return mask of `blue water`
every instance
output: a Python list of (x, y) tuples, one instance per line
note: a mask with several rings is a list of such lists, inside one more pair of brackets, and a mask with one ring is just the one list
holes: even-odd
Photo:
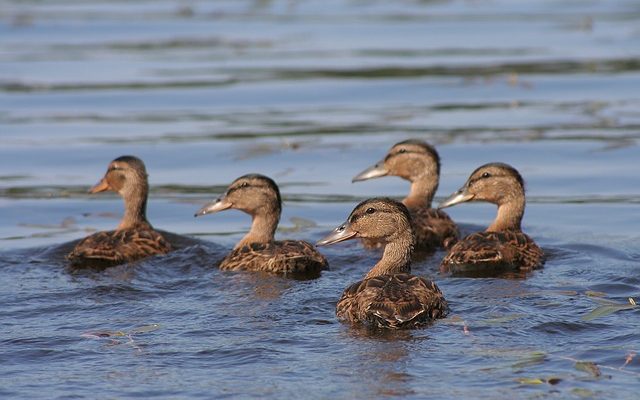
[[(640, 4), (634, 1), (258, 1), (0, 1), (0, 354), (0, 398), (73, 398), (486, 398), (635, 399), (640, 388), (638, 309), (618, 307), (640, 297), (640, 176)], [(220, 272), (215, 265), (248, 229), (250, 218), (236, 210), (194, 220), (193, 213), (238, 176), (252, 171), (267, 174), (279, 183), (285, 202), (279, 237), (316, 241), (344, 220), (359, 200), (378, 195), (403, 196), (409, 185), (396, 177), (351, 184), (352, 176), (381, 158), (393, 143), (414, 136), (435, 144), (443, 161), (438, 201), (456, 190), (475, 167), (490, 161), (509, 162), (526, 177), (528, 202), (523, 228), (548, 252), (546, 267), (518, 280), (455, 278), (437, 272), (442, 251), (414, 265), (414, 273), (435, 279), (451, 305), (450, 316), (425, 329), (406, 332), (367, 332), (344, 325), (335, 320), (335, 303), (346, 286), (362, 278), (379, 255), (350, 242), (322, 249), (332, 268), (314, 281), (295, 281), (267, 275)], [(190, 245), (166, 256), (100, 271), (70, 271), (63, 260), (71, 242), (98, 230), (114, 229), (122, 213), (122, 202), (113, 194), (88, 195), (85, 191), (102, 177), (110, 159), (132, 153), (145, 160), (150, 177), (149, 220), (158, 228), (196, 239)], [(447, 210), (468, 231), (484, 229), (496, 214), (494, 205), (466, 204)]]

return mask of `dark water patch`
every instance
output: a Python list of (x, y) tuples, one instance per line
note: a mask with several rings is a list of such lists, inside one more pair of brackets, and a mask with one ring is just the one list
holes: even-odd
[(539, 324), (533, 328), (542, 333), (553, 335), (569, 335), (587, 331), (591, 331), (599, 329), (603, 329), (607, 327), (607, 325), (590, 322), (591, 323), (561, 322), (558, 321), (554, 322), (547, 322)]
[(223, 86), (229, 85), (239, 82), (234, 78), (212, 80), (214, 79), (203, 80), (157, 81), (110, 82), (104, 83), (89, 82), (81, 83), (36, 83), (14, 82), (0, 82), (0, 91), (24, 93), (29, 92), (40, 92), (89, 91), (93, 92), (103, 90), (132, 90), (136, 91), (160, 89), (199, 88)]
[(610, 283), (596, 284), (590, 287), (590, 290), (605, 293), (610, 296), (615, 296), (620, 297), (624, 296), (627, 297), (640, 296), (640, 288), (637, 284), (632, 284), (616, 283), (612, 282)]
[(209, 88), (244, 83), (254, 83), (264, 81), (282, 81), (320, 79), (398, 79), (436, 77), (465, 77), (472, 78), (496, 76), (504, 76), (505, 72), (521, 75), (534, 75), (545, 74), (549, 75), (591, 73), (603, 74), (637, 72), (640, 68), (640, 60), (632, 59), (572, 61), (559, 61), (530, 62), (523, 64), (509, 64), (469, 67), (444, 66), (422, 67), (393, 67), (347, 70), (309, 70), (267, 70), (235, 68), (231, 70), (222, 69), (218, 72), (228, 77), (215, 79), (181, 80), (158, 80), (119, 82), (50, 83), (44, 82), (0, 82), (0, 91), (11, 93), (85, 91), (123, 90), (140, 91), (144, 90), (167, 89)]
[(235, 73), (241, 73), (247, 76), (259, 77), (264, 74), (270, 74), (272, 79), (287, 80), (318, 79), (322, 78), (343, 79), (376, 79), (454, 76), (459, 77), (482, 77), (505, 74), (505, 72), (522, 75), (535, 74), (568, 74), (591, 73), (616, 73), (635, 72), (640, 70), (640, 61), (635, 58), (623, 58), (619, 59), (574, 61), (570, 60), (560, 60), (519, 63), (506, 63), (497, 65), (481, 66), (443, 66), (421, 67), (390, 67), (382, 68), (329, 70), (331, 69), (301, 70), (234, 70)]
[[(256, 130), (263, 127), (284, 128), (293, 128), (303, 126), (312, 126), (314, 122), (323, 123), (315, 119), (327, 113), (338, 114), (356, 114), (368, 111), (368, 107), (335, 108), (329, 105), (310, 110), (300, 110), (301, 115), (291, 115), (287, 108), (271, 108), (267, 110), (256, 110), (252, 112), (240, 110), (231, 114), (218, 112), (214, 109), (210, 110), (169, 110), (161, 112), (150, 110), (132, 110), (126, 113), (117, 113), (98, 110), (79, 112), (68, 111), (52, 114), (13, 115), (9, 113), (0, 113), (0, 121), (11, 124), (32, 123), (70, 123), (74, 122), (117, 123), (133, 122), (148, 123), (159, 122), (212, 121), (222, 121), (230, 123), (240, 123), (244, 121), (257, 121)], [(528, 100), (520, 100), (516, 103), (501, 101), (475, 101), (471, 99), (461, 99), (456, 102), (444, 102), (422, 105), (411, 104), (400, 108), (393, 107), (376, 110), (383, 115), (389, 115), (388, 120), (403, 114), (411, 115), (432, 112), (471, 111), (494, 111), (532, 108), (530, 109), (560, 110), (566, 112), (579, 112), (595, 116), (608, 109), (622, 109), (624, 115), (634, 116), (638, 114), (633, 108), (637, 101), (633, 99), (611, 102), (602, 100), (592, 101), (563, 101), (556, 99), (550, 101)]]
[[(581, 254), (590, 253), (597, 254), (601, 257), (622, 261), (630, 261), (631, 259), (628, 254), (615, 248), (595, 244), (579, 243), (564, 243), (560, 248), (564, 250), (565, 254), (571, 254), (575, 257)], [(628, 198), (625, 202), (635, 202), (635, 195), (632, 201)]]
[(187, 49), (204, 49), (211, 50), (221, 48), (239, 51), (245, 50), (249, 48), (268, 48), (274, 45), (269, 41), (237, 40), (233, 40), (216, 37), (207, 38), (196, 37), (192, 38), (173, 38), (165, 40), (146, 41), (136, 42), (129, 41), (125, 42), (105, 43), (100, 42), (96, 43), (60, 44), (47, 45), (49, 51), (91, 51), (110, 50), (130, 52), (137, 54), (141, 52), (164, 50)]

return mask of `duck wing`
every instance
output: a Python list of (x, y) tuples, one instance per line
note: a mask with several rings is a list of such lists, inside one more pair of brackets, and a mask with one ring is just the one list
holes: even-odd
[(344, 292), (336, 307), (336, 313), (339, 319), (346, 320), (355, 323), (363, 323), (378, 327), (398, 329), (416, 327), (427, 323), (434, 319), (446, 316), (448, 305), (436, 284), (429, 280), (408, 274), (395, 274), (393, 275), (383, 275), (363, 280), (348, 287)]
[(259, 243), (254, 243), (231, 251), (225, 258), (220, 265), (220, 269), (237, 271), (241, 270), (256, 271), (261, 271), (282, 274), (305, 274), (316, 273), (328, 267), (328, 262), (310, 243), (303, 241), (285, 240), (265, 244)]
[(544, 254), (541, 248), (527, 235), (519, 231), (504, 231), (502, 232), (479, 232), (469, 235), (457, 243), (451, 248), (449, 253), (443, 260), (441, 264), (441, 270), (455, 272), (467, 269), (485, 268), (490, 269), (510, 269), (531, 270), (540, 267), (544, 261)]
[(66, 258), (75, 266), (96, 264), (107, 264), (116, 265), (126, 262), (130, 262), (150, 256), (160, 254), (165, 254), (172, 250), (171, 245), (165, 240), (163, 236), (154, 230), (124, 229), (125, 230), (105, 231), (96, 233), (87, 237), (79, 242)]

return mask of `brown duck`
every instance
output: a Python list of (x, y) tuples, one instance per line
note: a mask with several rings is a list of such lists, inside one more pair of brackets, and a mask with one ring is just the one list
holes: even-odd
[[(353, 182), (361, 181), (386, 176), (397, 176), (411, 182), (411, 188), (409, 193), (401, 202), (409, 209), (416, 238), (416, 249), (422, 251), (432, 251), (440, 247), (448, 248), (458, 240), (458, 230), (456, 225), (453, 221), (445, 212), (431, 207), (433, 198), (439, 185), (440, 163), (439, 155), (434, 147), (423, 141), (413, 139), (397, 143), (391, 148), (383, 160), (368, 168), (353, 178)], [(362, 242), (368, 247), (381, 247), (382, 244), (367, 240)]]
[(326, 259), (308, 242), (292, 240), (275, 241), (274, 237), (281, 213), (281, 196), (277, 185), (273, 180), (265, 176), (257, 174), (249, 174), (236, 179), (228, 188), (224, 196), (211, 203), (206, 205), (195, 214), (196, 217), (229, 209), (238, 209), (252, 216), (252, 225), (250, 230), (224, 259), (220, 265), (220, 270), (239, 270), (262, 271), (287, 275), (302, 276), (316, 275), (328, 266)]
[(448, 305), (436, 284), (424, 278), (411, 275), (411, 259), (415, 237), (410, 222), (409, 210), (403, 204), (389, 198), (374, 198), (363, 202), (356, 206), (345, 223), (336, 228), (332, 233), (316, 244), (327, 245), (354, 238), (374, 239), (386, 243), (383, 256), (362, 280), (348, 287), (343, 293), (336, 307), (337, 317), (341, 320), (376, 327), (399, 329), (404, 328), (412, 328), (424, 325), (435, 319), (446, 317)]
[(79, 242), (67, 257), (73, 266), (92, 266), (101, 267), (136, 261), (149, 256), (167, 253), (173, 249), (169, 242), (151, 226), (146, 217), (146, 208), (148, 193), (148, 185), (146, 169), (144, 163), (139, 158), (132, 156), (122, 156), (114, 160), (109, 164), (107, 172), (100, 182), (91, 188), (89, 193), (93, 194), (105, 191), (114, 191), (123, 197), (125, 205), (124, 215), (116, 230), (99, 232), (89, 236)]
[(490, 163), (480, 167), (473, 172), (463, 187), (441, 203), (438, 207), (442, 208), (469, 201), (484, 201), (493, 203), (498, 206), (497, 216), (491, 225), (483, 232), (474, 233), (462, 239), (450, 249), (448, 254), (441, 263), (441, 270), (454, 272), (473, 271), (513, 270), (528, 271), (542, 266), (544, 262), (544, 253), (531, 237), (521, 231), (521, 222), (525, 209), (525, 191), (523, 179), (516, 169), (504, 163)]

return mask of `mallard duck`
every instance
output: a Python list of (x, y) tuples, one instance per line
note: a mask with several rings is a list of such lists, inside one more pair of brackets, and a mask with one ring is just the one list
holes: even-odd
[(94, 186), (88, 192), (92, 194), (107, 191), (114, 191), (123, 197), (125, 205), (124, 215), (116, 230), (98, 232), (81, 240), (67, 256), (73, 266), (107, 266), (136, 261), (149, 256), (168, 253), (172, 250), (172, 246), (160, 233), (153, 229), (146, 217), (146, 208), (148, 192), (147, 172), (144, 163), (139, 158), (132, 156), (121, 156), (112, 161), (109, 165), (106, 173), (99, 183)]
[[(416, 249), (423, 251), (432, 251), (439, 247), (448, 248), (458, 240), (458, 230), (456, 225), (453, 221), (445, 212), (431, 207), (432, 201), (439, 184), (440, 164), (439, 156), (434, 147), (423, 141), (413, 139), (400, 142), (394, 145), (383, 159), (354, 177), (351, 182), (361, 181), (386, 176), (397, 176), (411, 182), (411, 188), (409, 194), (401, 201), (410, 211), (416, 239)], [(371, 241), (362, 241), (368, 247), (380, 247), (379, 242)]]
[(386, 243), (382, 257), (362, 280), (346, 288), (336, 306), (336, 314), (339, 319), (353, 323), (361, 323), (368, 326), (397, 329), (418, 327), (438, 318), (443, 318), (447, 313), (448, 305), (441, 292), (435, 283), (424, 278), (411, 275), (411, 259), (415, 238), (411, 225), (409, 211), (402, 203), (386, 198), (375, 198), (361, 202), (355, 207), (345, 223), (336, 228), (316, 245), (328, 245), (354, 238), (375, 239)]
[(318, 274), (320, 270), (326, 269), (328, 264), (325, 258), (308, 242), (293, 240), (275, 241), (274, 237), (281, 213), (281, 196), (277, 185), (273, 180), (265, 176), (257, 174), (248, 174), (237, 179), (228, 187), (224, 196), (202, 207), (195, 215), (196, 217), (229, 209), (237, 209), (251, 215), (253, 220), (250, 231), (239, 242), (220, 264), (220, 269), (237, 271), (241, 270), (262, 271), (274, 273), (300, 275)]
[(464, 238), (454, 245), (441, 263), (441, 270), (455, 272), (472, 271), (513, 270), (528, 271), (542, 266), (544, 262), (544, 252), (529, 236), (522, 232), (521, 225), (526, 203), (524, 182), (518, 171), (511, 166), (503, 163), (490, 163), (477, 168), (462, 187), (438, 206), (442, 208), (469, 201), (484, 201), (496, 204), (498, 208), (497, 216), (491, 225), (483, 232), (474, 233)]

